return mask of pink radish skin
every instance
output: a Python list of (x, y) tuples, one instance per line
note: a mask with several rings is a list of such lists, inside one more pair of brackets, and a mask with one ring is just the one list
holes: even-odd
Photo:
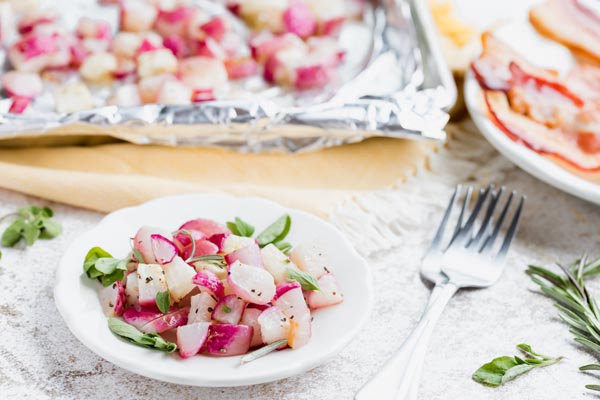
[(119, 316), (123, 313), (125, 305), (125, 289), (120, 281), (116, 281), (111, 285), (102, 288), (99, 295), (101, 304), (104, 312), (107, 317), (114, 317)]
[(333, 36), (337, 35), (340, 31), (342, 26), (345, 21), (345, 17), (336, 17), (338, 18), (333, 18), (323, 21), (320, 29), (323, 35), (328, 36)]
[(125, 322), (134, 326), (139, 329), (143, 327), (143, 326), (160, 317), (163, 315), (156, 307), (144, 307), (137, 305), (139, 306), (132, 307), (125, 310), (122, 316)]
[(178, 253), (177, 246), (170, 240), (161, 235), (157, 234), (153, 234), (150, 236), (151, 240), (151, 246), (154, 254), (154, 258), (160, 265), (164, 265), (172, 262), (175, 257)]
[[(174, 241), (178, 248), (182, 249), (190, 244), (192, 239), (195, 241), (199, 241), (206, 238), (204, 234), (199, 231), (195, 230), (186, 230), (190, 235), (184, 233), (179, 230), (174, 236)], [(189, 238), (191, 234), (192, 238)]]
[(312, 11), (305, 3), (299, 2), (293, 2), (283, 14), (283, 23), (286, 31), (297, 35), (302, 38), (309, 37), (315, 33), (317, 26), (316, 17)]
[(194, 7), (181, 6), (171, 10), (160, 10), (155, 25), (155, 29), (161, 36), (165, 37), (173, 35), (180, 37), (184, 37), (184, 34), (189, 21), (195, 11)]
[(212, 220), (206, 219), (195, 219), (186, 222), (178, 229), (181, 230), (185, 229), (188, 230), (194, 230), (198, 231), (202, 233), (207, 237), (217, 234), (222, 233), (232, 233), (227, 227)]
[(286, 291), (279, 296), (273, 303), (277, 307), (288, 317), (290, 324), (290, 330), (288, 338), (288, 343), (291, 348), (298, 348), (304, 346), (310, 340), (311, 334), (312, 317), (304, 299), (301, 288), (297, 287)]
[(206, 344), (206, 352), (211, 355), (216, 356), (233, 356), (245, 354), (248, 352), (253, 335), (253, 328), (245, 325), (223, 325), (215, 324), (210, 326), (209, 331), (209, 335)]
[(275, 294), (276, 288), (273, 278), (265, 269), (243, 264), (238, 261), (236, 261), (228, 267), (228, 282), (235, 294), (236, 294), (248, 303), (265, 304), (269, 303)]
[(209, 241), (215, 244), (218, 248), (219, 252), (222, 252), (223, 246), (227, 237), (232, 234), (230, 233), (219, 233), (211, 235), (208, 239)]
[(262, 311), (256, 308), (246, 308), (244, 312), (240, 321), (240, 324), (252, 327), (253, 329), (253, 334), (250, 346), (253, 347), (263, 344), (263, 340), (261, 334), (261, 330), (260, 325), (258, 322), (258, 318)]
[(40, 12), (34, 12), (26, 15), (22, 17), (18, 24), (18, 32), (22, 35), (28, 34), (33, 31), (36, 26), (44, 24), (50, 24), (56, 22), (58, 16), (52, 11), (47, 10)]
[(226, 21), (220, 17), (214, 17), (205, 23), (200, 26), (200, 29), (208, 35), (218, 41), (222, 40), (228, 28)]
[(223, 284), (216, 274), (208, 270), (202, 270), (195, 275), (193, 279), (194, 284), (201, 287), (201, 290), (206, 289), (214, 296), (219, 299), (224, 296), (224, 288)]
[(237, 261), (243, 264), (250, 265), (256, 267), (264, 268), (261, 252), (260, 248), (256, 242), (252, 242), (250, 245), (234, 251), (230, 253), (225, 256), (225, 261), (230, 265)]
[(332, 77), (333, 71), (330, 69), (322, 65), (311, 65), (313, 66), (299, 67), (296, 70), (296, 78), (294, 84), (295, 88), (299, 90), (319, 89), (325, 87), (328, 83), (332, 81)]
[(215, 59), (224, 60), (227, 56), (226, 52), (222, 47), (215, 39), (209, 37), (205, 39), (197, 42), (195, 51), (196, 55), (204, 57), (214, 58)]
[(304, 46), (302, 40), (295, 35), (287, 33), (289, 34), (285, 34), (276, 36), (260, 35), (250, 41), (252, 56), (258, 63), (265, 63), (271, 56), (284, 49), (296, 46)]
[(162, 333), (167, 331), (178, 327), (187, 324), (189, 309), (185, 308), (172, 311), (167, 314), (161, 314), (161, 316), (142, 326), (139, 330), (145, 333)]
[(157, 234), (162, 236), (171, 241), (173, 240), (171, 233), (165, 230), (165, 229), (147, 226), (142, 226), (137, 232), (133, 240), (133, 247), (141, 253), (144, 259), (143, 262), (150, 264), (151, 263), (156, 263), (157, 261), (154, 256), (151, 235)]
[(1, 79), (2, 85), (6, 93), (11, 97), (20, 97), (32, 99), (40, 95), (43, 89), (43, 85), (42, 81), (37, 73), (13, 71), (9, 71), (2, 75)]
[(266, 344), (269, 344), (282, 339), (288, 338), (290, 327), (290, 322), (287, 316), (277, 307), (270, 307), (260, 314), (257, 321), (260, 327), (262, 342)]
[(332, 273), (329, 273), (321, 276), (318, 280), (318, 283), (320, 290), (316, 291), (310, 291), (307, 296), (307, 300), (308, 306), (312, 309), (317, 309), (338, 304), (344, 301), (343, 294), (336, 279)]
[(163, 39), (163, 46), (168, 49), (178, 58), (183, 58), (187, 52), (187, 49), (185, 43), (181, 37), (174, 35), (169, 35)]
[(196, 274), (195, 269), (184, 261), (181, 257), (176, 256), (172, 261), (172, 262), (163, 266), (166, 283), (173, 302), (178, 302), (195, 288), (193, 281), (193, 279)]
[(301, 286), (298, 282), (294, 281), (292, 282), (286, 282), (278, 284), (276, 288), (276, 293), (273, 299), (273, 301), (275, 301), (289, 291), (293, 289), (299, 289), (302, 287)]
[(155, 299), (157, 293), (167, 291), (167, 283), (165, 273), (161, 267), (161, 266), (154, 264), (138, 264), (137, 274), (139, 293), (139, 304), (143, 306), (154, 306), (156, 303)]
[(203, 322), (210, 322), (212, 318), (212, 314), (218, 301), (214, 297), (204, 291), (191, 297), (190, 306), (190, 310), (188, 316), (188, 323)]
[(230, 59), (225, 61), (225, 65), (230, 79), (241, 79), (256, 75), (258, 72), (258, 64), (252, 59), (248, 57), (239, 57), (241, 58)]
[(202, 102), (213, 101), (217, 98), (215, 98), (213, 89), (197, 89), (193, 91), (192, 96), (192, 102), (196, 103), (198, 102)]
[(181, 358), (188, 358), (197, 354), (205, 343), (208, 336), (210, 323), (204, 322), (197, 323), (194, 323), (178, 327), (176, 335), (177, 339), (177, 344)]
[(246, 303), (240, 298), (235, 295), (228, 295), (221, 299), (216, 305), (212, 314), (212, 319), (218, 322), (226, 324), (232, 324), (234, 325), (239, 323), (246, 306)]
[(9, 108), (9, 113), (17, 114), (21, 114), (25, 112), (25, 111), (29, 106), (31, 102), (31, 99), (17, 96), (18, 97), (13, 97), (12, 100), (11, 104)]
[(187, 260), (191, 257), (196, 257), (208, 255), (213, 255), (218, 253), (218, 247), (213, 243), (207, 240), (200, 240), (195, 243), (195, 251), (193, 255), (192, 254), (193, 247), (191, 244), (185, 247), (182, 252), (182, 258)]
[(110, 26), (107, 21), (99, 20), (95, 20), (85, 17), (80, 19), (77, 25), (76, 29), (76, 33), (77, 37), (81, 39), (88, 38), (107, 40), (107, 41), (111, 39), (111, 30)]

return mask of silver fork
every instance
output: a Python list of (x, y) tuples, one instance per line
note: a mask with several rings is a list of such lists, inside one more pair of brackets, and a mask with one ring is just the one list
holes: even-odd
[[(517, 232), (525, 198), (521, 196), (505, 234), (499, 250), (494, 251), (494, 244), (501, 235), (501, 229), (517, 195), (514, 191), (508, 197), (498, 217), (494, 221), (494, 215), (503, 193), (503, 188), (497, 191), (490, 185), (484, 190), (480, 190), (472, 210), (463, 224), (472, 195), (472, 187), (467, 188), (457, 222), (448, 245), (442, 243), (455, 201), (463, 190), (460, 186), (456, 188), (430, 248), (424, 260), (421, 271), (422, 276), (435, 284), (430, 300), (418, 324), (399, 349), (373, 378), (363, 386), (355, 396), (355, 400), (400, 400), (416, 398), (423, 360), (432, 329), (452, 296), (462, 287), (484, 288), (495, 284), (501, 276), (506, 255)], [(486, 209), (478, 229), (474, 229), (482, 209)]]

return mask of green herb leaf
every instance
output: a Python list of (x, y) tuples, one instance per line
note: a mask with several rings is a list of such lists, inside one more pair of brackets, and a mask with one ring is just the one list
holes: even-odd
[(294, 268), (288, 267), (286, 271), (288, 275), (288, 281), (294, 281), (299, 282), (303, 290), (320, 290), (317, 280), (313, 276), (308, 273)]
[(10, 217), (16, 217), (12, 223), (6, 228), (2, 235), (1, 242), (2, 246), (12, 247), (22, 239), (24, 239), (27, 245), (33, 245), (37, 239), (50, 239), (59, 235), (62, 230), (61, 226), (56, 222), (51, 219), (54, 215), (51, 209), (46, 207), (42, 208), (32, 205), (23, 207), (16, 212), (0, 218), (0, 220)]
[(135, 262), (136, 260), (138, 264), (144, 264), (145, 262), (144, 258), (142, 254), (139, 250), (135, 249), (132, 249), (133, 254), (135, 258)]
[(222, 311), (225, 313), (231, 313), (232, 311), (232, 310), (228, 305), (224, 304), (223, 306), (222, 304)]
[(171, 299), (170, 294), (168, 290), (165, 291), (157, 293), (155, 298), (157, 306), (159, 309), (163, 314), (167, 314), (169, 311), (171, 303)]
[(83, 268), (87, 276), (92, 279), (99, 279), (105, 287), (110, 285), (117, 281), (123, 280), (127, 267), (128, 259), (117, 259), (112, 257), (112, 255), (99, 247), (94, 247), (88, 251), (84, 259)]
[(270, 344), (264, 346), (254, 351), (243, 356), (240, 360), (240, 364), (245, 364), (255, 360), (264, 356), (268, 354), (282, 346), (287, 343), (287, 339), (282, 339), (277, 341)]
[(512, 357), (506, 356), (499, 357), (494, 359), (490, 362), (485, 364), (473, 373), (472, 377), (475, 381), (488, 386), (497, 387), (535, 368), (548, 366), (559, 362), (563, 357), (554, 358), (542, 355), (534, 352), (528, 344), (520, 344), (517, 346), (523, 353), (527, 357), (523, 359), (517, 356)]
[(214, 255), (207, 255), (194, 257), (188, 260), (188, 262), (209, 261), (214, 261), (225, 262), (224, 257), (225, 256), (216, 254)]
[(256, 239), (260, 247), (263, 247), (271, 243), (281, 242), (287, 235), (289, 233), (291, 226), (291, 219), (289, 215), (285, 214), (269, 226), (262, 232), (256, 237)]
[(285, 254), (288, 254), (292, 249), (292, 245), (288, 242), (277, 242), (273, 244), (281, 251)]
[(232, 231), (232, 233), (239, 236), (250, 237), (254, 234), (255, 228), (251, 225), (240, 218), (235, 216), (234, 222), (227, 222), (226, 224), (228, 228)]
[(122, 337), (135, 344), (143, 347), (155, 349), (171, 353), (177, 349), (177, 344), (164, 340), (159, 334), (144, 334), (134, 327), (117, 318), (109, 318), (108, 321), (109, 329), (115, 334)]

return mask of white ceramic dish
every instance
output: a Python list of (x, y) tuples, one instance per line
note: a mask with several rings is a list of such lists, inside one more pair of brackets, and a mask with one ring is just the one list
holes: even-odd
[[(237, 198), (220, 195), (203, 195), (199, 194), (161, 198), (135, 207), (123, 209), (109, 214), (95, 228), (76, 239), (70, 246), (61, 260), (57, 273), (54, 296), (57, 307), (73, 334), (86, 346), (100, 356), (120, 367), (148, 377), (178, 384), (219, 387), (257, 384), (277, 380), (307, 371), (330, 360), (349, 343), (367, 319), (373, 302), (372, 278), (368, 266), (338, 230), (319, 218), (301, 211), (285, 208), (273, 202), (255, 198)], [(205, 217), (224, 222), (238, 216), (254, 224), (258, 232), (284, 213), (289, 213), (292, 219), (292, 228), (286, 240), (296, 244), (302, 241), (317, 240), (323, 243), (331, 260), (331, 266), (344, 292), (345, 299), (342, 304), (315, 311), (312, 334), (309, 344), (299, 349), (274, 352), (249, 364), (239, 366), (239, 357), (226, 357), (220, 358), (201, 356), (182, 359), (176, 354), (169, 354), (138, 347), (110, 333), (98, 299), (98, 286), (83, 274), (82, 261), (90, 247), (100, 246), (119, 258), (129, 252), (129, 239), (142, 224), (176, 229), (182, 223), (192, 218)]]
[[(490, 143), (504, 156), (522, 169), (539, 179), (563, 191), (594, 203), (600, 204), (600, 186), (577, 176), (569, 172), (553, 162), (521, 144), (512, 140), (490, 120), (482, 98), (482, 91), (470, 70), (465, 79), (464, 93), (465, 102), (472, 118), (478, 128)], [(536, 64), (547, 68), (551, 68), (564, 73), (570, 68), (573, 62), (569, 52), (565, 48), (539, 36), (526, 22), (522, 21), (508, 25), (494, 32), (498, 37), (510, 44), (530, 61)]]

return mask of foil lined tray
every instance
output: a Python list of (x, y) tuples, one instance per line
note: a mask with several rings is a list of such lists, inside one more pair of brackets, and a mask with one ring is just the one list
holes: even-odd
[[(273, 93), (273, 89), (264, 88), (268, 95), (245, 95), (240, 98), (179, 106), (169, 105), (147, 105), (132, 107), (105, 106), (91, 110), (67, 114), (58, 114), (43, 106), (25, 115), (7, 114), (10, 99), (0, 99), (0, 145), (17, 145), (44, 144), (44, 138), (106, 136), (140, 144), (157, 144), (179, 146), (213, 146), (246, 152), (299, 152), (356, 142), (372, 137), (386, 137), (445, 140), (444, 128), (449, 118), (447, 112), (456, 99), (456, 87), (442, 56), (426, 2), (415, 0), (374, 0), (365, 18), (369, 31), (368, 53), (356, 62), (349, 71), (341, 71), (346, 81), (332, 90), (295, 96), (288, 93)], [(70, 1), (57, 0), (50, 3), (55, 7), (69, 7), (68, 17), (76, 21), (80, 15), (90, 15), (89, 1), (80, 10)], [(79, 10), (85, 14), (75, 15)]]

